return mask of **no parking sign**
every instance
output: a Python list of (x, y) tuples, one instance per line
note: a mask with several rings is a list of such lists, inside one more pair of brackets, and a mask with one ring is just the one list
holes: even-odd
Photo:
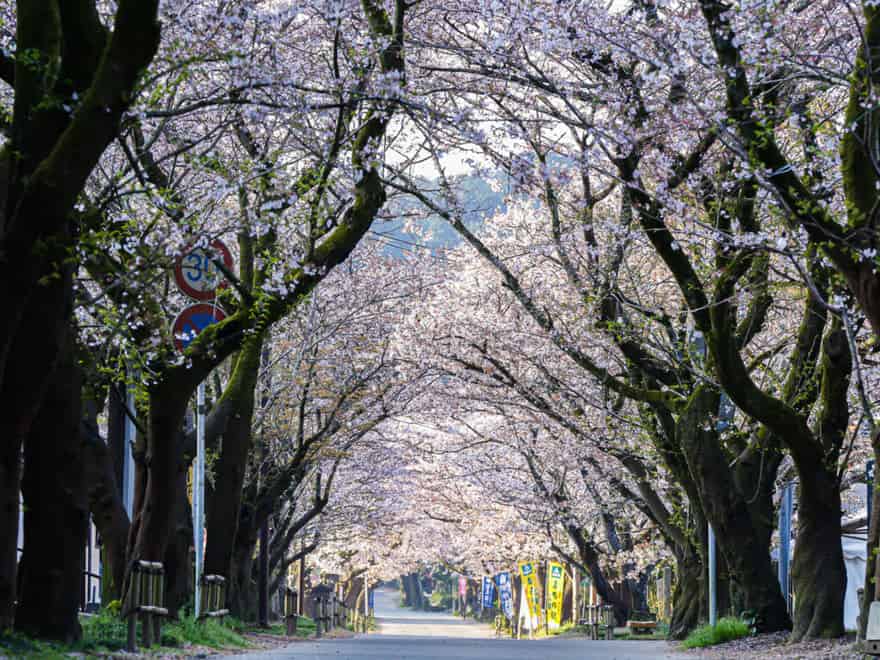
[(178, 351), (183, 352), (190, 343), (208, 326), (221, 321), (226, 318), (226, 313), (220, 308), (210, 303), (200, 303), (189, 306), (180, 312), (173, 323), (172, 329), (174, 344)]

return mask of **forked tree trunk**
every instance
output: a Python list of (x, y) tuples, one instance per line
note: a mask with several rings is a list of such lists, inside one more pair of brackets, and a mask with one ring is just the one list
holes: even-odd
[(26, 440), (22, 490), (24, 502), (24, 550), (20, 567), (20, 594), (15, 619), (16, 630), (35, 637), (55, 639), (68, 643), (79, 640), (82, 633), (78, 618), (79, 603), (82, 590), (84, 555), (89, 520), (84, 465), (83, 437), (80, 432), (82, 376), (73, 356), (72, 343), (55, 370), (40, 411)]
[(705, 423), (718, 409), (718, 393), (704, 386), (699, 386), (690, 399), (677, 424), (676, 435), (686, 457), (689, 469), (699, 492), (703, 510), (715, 533), (719, 554), (726, 562), (730, 578), (741, 592), (745, 607), (756, 614), (758, 631), (769, 632), (791, 629), (791, 621), (775, 575), (771, 565), (769, 544), (763, 543), (764, 537), (754, 523), (746, 498), (738, 491), (725, 454), (722, 450), (718, 434), (713, 427), (706, 428)]

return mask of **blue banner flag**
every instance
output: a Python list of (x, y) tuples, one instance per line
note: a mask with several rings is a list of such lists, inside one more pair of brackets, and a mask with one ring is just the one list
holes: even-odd
[(512, 590), (511, 577), (509, 572), (501, 572), (495, 576), (495, 582), (498, 588), (499, 598), (501, 610), (509, 620), (513, 620), (514, 616), (513, 605), (513, 595)]
[(488, 576), (484, 576), (482, 582), (482, 605), (483, 609), (492, 609), (494, 605), (495, 590), (495, 586), (492, 578)]

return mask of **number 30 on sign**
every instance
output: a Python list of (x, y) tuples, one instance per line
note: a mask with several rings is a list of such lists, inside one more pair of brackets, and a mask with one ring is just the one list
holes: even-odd
[(232, 255), (227, 247), (219, 240), (213, 240), (208, 247), (200, 247), (186, 248), (175, 264), (175, 280), (180, 290), (189, 297), (201, 301), (213, 299), (216, 295), (216, 290), (225, 284), (222, 273), (214, 261), (220, 260), (227, 270), (231, 270), (233, 263)]

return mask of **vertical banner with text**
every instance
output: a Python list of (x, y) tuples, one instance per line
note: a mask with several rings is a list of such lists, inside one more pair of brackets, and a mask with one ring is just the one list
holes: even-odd
[(532, 562), (520, 562), (519, 568), (522, 579), (522, 586), (531, 619), (532, 619), (533, 628), (538, 625), (538, 618), (540, 610), (538, 577), (535, 566)]
[(558, 628), (561, 623), (564, 586), (564, 570), (561, 564), (554, 562), (549, 562), (548, 568), (547, 585), (546, 605), (547, 611), (548, 627), (552, 629)]
[(483, 609), (492, 609), (494, 605), (495, 591), (495, 586), (491, 576), (484, 576), (482, 580), (482, 599), (481, 601)]
[(463, 598), (466, 596), (467, 590), (467, 578), (461, 575), (458, 579), (459, 592), (459, 596)]
[(508, 620), (512, 620), (514, 616), (513, 605), (513, 598), (510, 573), (505, 571), (497, 574), (494, 579), (497, 585), (499, 596), (500, 608)]

